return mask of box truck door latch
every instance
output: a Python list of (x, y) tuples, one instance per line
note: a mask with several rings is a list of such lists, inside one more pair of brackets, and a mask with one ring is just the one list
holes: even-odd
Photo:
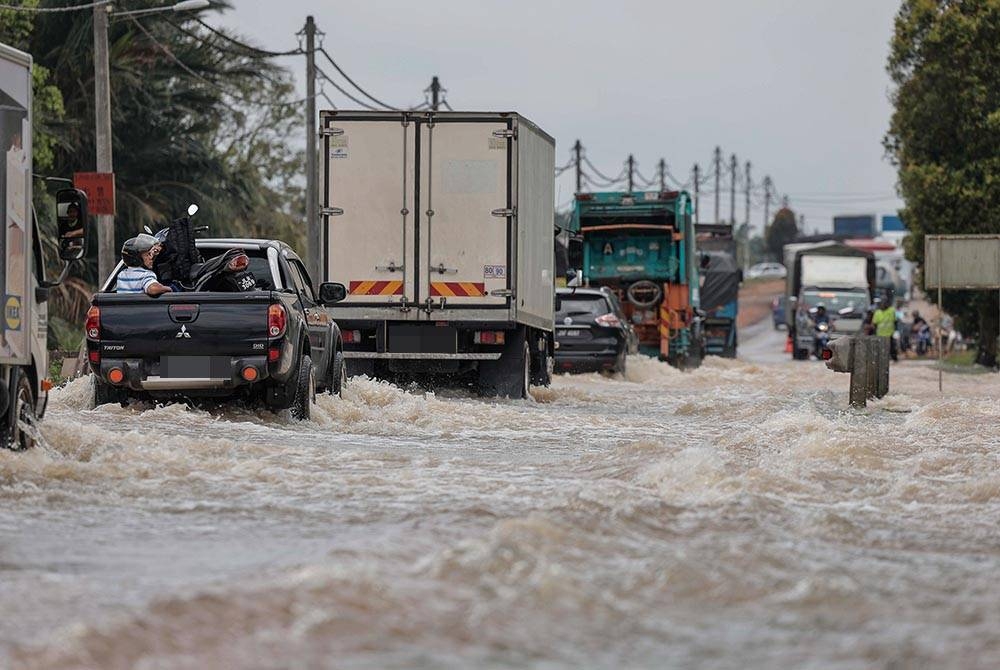
[(342, 128), (330, 127), (320, 128), (319, 134), (321, 137), (326, 136), (339, 136), (344, 134), (344, 130)]
[(455, 274), (459, 271), (454, 268), (446, 268), (442, 262), (435, 268), (431, 268), (431, 272), (443, 275), (444, 274)]
[(394, 261), (390, 261), (387, 266), (375, 266), (375, 270), (381, 272), (390, 272), (403, 271), (405, 265), (396, 265)]
[(492, 216), (499, 217), (512, 217), (516, 215), (516, 209), (512, 208), (501, 208), (499, 209), (495, 209), (491, 211)]
[[(431, 314), (435, 308), (433, 302), (433, 298), (429, 297), (425, 300), (425, 305), (424, 310), (427, 314)], [(440, 303), (437, 309), (445, 309), (447, 298), (443, 296), (440, 299)]]
[(339, 216), (344, 214), (343, 208), (331, 207), (320, 208), (320, 216)]
[(492, 136), (500, 138), (516, 138), (516, 131), (511, 129), (504, 129), (500, 130), (496, 130), (492, 132)]

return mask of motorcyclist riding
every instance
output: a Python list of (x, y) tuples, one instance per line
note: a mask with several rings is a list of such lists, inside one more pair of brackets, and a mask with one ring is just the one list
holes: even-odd
[(814, 331), (813, 342), (815, 358), (821, 359), (823, 349), (829, 344), (829, 332), (831, 324), (829, 316), (823, 303), (818, 303), (812, 316)]

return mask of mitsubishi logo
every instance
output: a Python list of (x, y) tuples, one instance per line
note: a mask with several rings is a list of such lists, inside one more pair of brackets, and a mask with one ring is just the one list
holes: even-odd
[(190, 333), (187, 332), (186, 325), (182, 325), (180, 331), (176, 334), (175, 338), (186, 338), (190, 339), (191, 337)]

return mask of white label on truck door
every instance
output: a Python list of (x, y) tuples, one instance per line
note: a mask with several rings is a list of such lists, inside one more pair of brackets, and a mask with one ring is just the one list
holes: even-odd
[(484, 278), (489, 279), (501, 279), (506, 278), (506, 265), (484, 265)]
[(331, 148), (330, 153), (330, 159), (340, 159), (347, 158), (349, 154), (348, 149), (345, 145), (345, 147), (339, 147)]

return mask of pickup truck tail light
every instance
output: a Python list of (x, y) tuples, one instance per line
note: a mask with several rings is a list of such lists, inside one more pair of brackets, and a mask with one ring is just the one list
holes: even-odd
[(85, 326), (85, 331), (87, 339), (94, 340), (100, 340), (100, 309), (96, 306), (91, 306), (87, 312)]
[(287, 314), (283, 305), (279, 304), (271, 304), (268, 309), (267, 327), (268, 329), (268, 337), (273, 338), (278, 338), (284, 335), (287, 327)]
[(617, 327), (621, 325), (619, 318), (614, 313), (609, 313), (596, 317), (595, 322), (600, 325), (607, 327)]

